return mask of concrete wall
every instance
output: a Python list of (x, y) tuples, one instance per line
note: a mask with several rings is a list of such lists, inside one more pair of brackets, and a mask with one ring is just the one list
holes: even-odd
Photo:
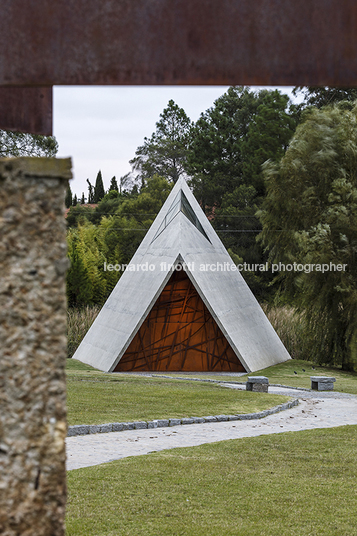
[(67, 267), (64, 210), (64, 195), (71, 173), (70, 159), (62, 160), (39, 158), (0, 159), (0, 535), (5, 536), (54, 536), (63, 535), (66, 491), (65, 468), (66, 407), (65, 402), (66, 319), (65, 276)]

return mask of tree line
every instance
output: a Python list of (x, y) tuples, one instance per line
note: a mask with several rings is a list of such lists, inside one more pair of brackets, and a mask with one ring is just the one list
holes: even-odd
[[(259, 300), (277, 304), (291, 304), (305, 313), (309, 323), (312, 357), (319, 363), (339, 364), (345, 369), (356, 369), (357, 359), (357, 95), (356, 89), (299, 87), (293, 91), (302, 98), (300, 104), (293, 104), (287, 95), (268, 90), (254, 91), (246, 87), (232, 87), (193, 123), (179, 105), (171, 101), (161, 114), (154, 133), (138, 148), (131, 162), (133, 172), (117, 180), (114, 176), (106, 193), (100, 171), (93, 186), (88, 179), (88, 202), (98, 205), (94, 210), (86, 206), (84, 193), (79, 203), (75, 196), (65, 200), (71, 208), (68, 215), (68, 250), (72, 265), (68, 275), (67, 293), (70, 307), (103, 303), (120, 277), (120, 272), (103, 272), (103, 263), (128, 264), (178, 177), (184, 176), (235, 262), (313, 265), (334, 263), (346, 266), (344, 271), (283, 271), (277, 274), (270, 272), (242, 274)], [(55, 138), (34, 137), (1, 131), (0, 140), (3, 155), (35, 154), (41, 156), (55, 156), (57, 149)]]
[(357, 122), (357, 90), (340, 88), (295, 88), (293, 92), (301, 98), (300, 104), (292, 103), (287, 95), (266, 89), (255, 91), (247, 87), (231, 87), (194, 123), (174, 101), (170, 100), (157, 122), (155, 132), (138, 147), (131, 162), (132, 170), (126, 188), (110, 187), (93, 210), (79, 205), (71, 208), (68, 218), (69, 252), (72, 262), (68, 278), (68, 304), (79, 306), (92, 303), (103, 303), (120, 276), (120, 272), (103, 272), (103, 263), (124, 264), (129, 262), (173, 186), (180, 176), (184, 176), (234, 261), (252, 264), (276, 263), (322, 264), (332, 262), (345, 264), (348, 268), (343, 271), (316, 272), (242, 273), (258, 300), (279, 304), (289, 303), (306, 312), (313, 338), (312, 355), (318, 362), (339, 364), (346, 369), (353, 369), (357, 362)]

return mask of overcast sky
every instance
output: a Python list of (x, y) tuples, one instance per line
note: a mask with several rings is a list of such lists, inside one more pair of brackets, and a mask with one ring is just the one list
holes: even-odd
[[(186, 114), (195, 122), (202, 113), (212, 106), (215, 100), (227, 90), (228, 86), (203, 87), (199, 86), (134, 86), (122, 86), (118, 87), (108, 86), (95, 87), (71, 86), (55, 86), (54, 91), (54, 134), (59, 144), (58, 157), (72, 157), (73, 179), (71, 183), (72, 192), (80, 197), (83, 191), (86, 197), (88, 193), (87, 178), (94, 184), (98, 171), (102, 171), (104, 187), (107, 191), (112, 176), (120, 177), (132, 170), (128, 161), (134, 157), (136, 148), (143, 143), (144, 137), (150, 137), (155, 130), (155, 126), (160, 114), (167, 105), (170, 99), (185, 110)], [(282, 92), (290, 93), (291, 88), (279, 88)]]

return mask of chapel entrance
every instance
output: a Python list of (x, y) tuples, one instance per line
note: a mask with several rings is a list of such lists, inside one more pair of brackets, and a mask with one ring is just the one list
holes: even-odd
[(153, 307), (113, 372), (126, 371), (214, 371), (245, 372), (245, 370), (204, 303), (184, 270), (175, 270), (170, 278)]

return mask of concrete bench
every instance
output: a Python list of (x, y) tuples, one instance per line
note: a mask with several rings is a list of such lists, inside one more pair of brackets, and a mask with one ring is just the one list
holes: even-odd
[(248, 381), (246, 383), (246, 390), (248, 391), (261, 392), (268, 392), (269, 381), (267, 377), (262, 376), (258, 376), (256, 377), (248, 377)]
[(321, 391), (329, 391), (333, 390), (336, 379), (332, 377), (318, 376), (312, 376), (311, 378), (310, 376), (311, 382), (311, 389)]

